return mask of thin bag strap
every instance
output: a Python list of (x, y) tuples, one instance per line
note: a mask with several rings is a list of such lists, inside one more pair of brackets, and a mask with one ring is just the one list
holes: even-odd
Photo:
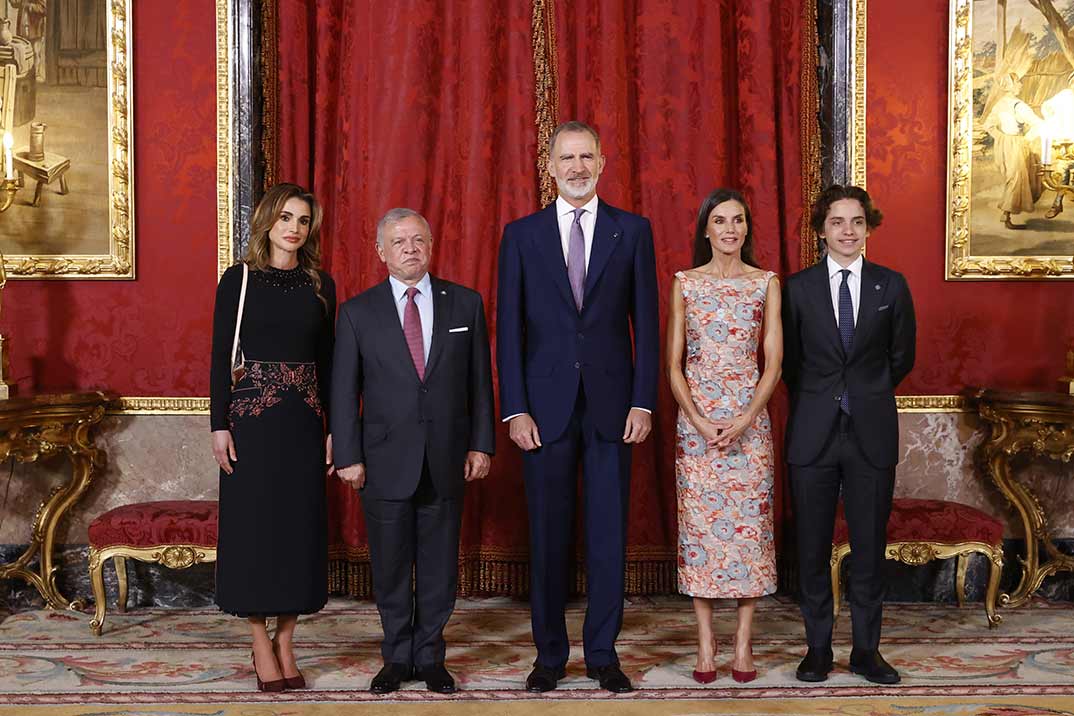
[(230, 368), (234, 368), (238, 351), (239, 341), (239, 337), (243, 314), (247, 287), (249, 267), (247, 263), (243, 262), (243, 274), (237, 313), (231, 358)]

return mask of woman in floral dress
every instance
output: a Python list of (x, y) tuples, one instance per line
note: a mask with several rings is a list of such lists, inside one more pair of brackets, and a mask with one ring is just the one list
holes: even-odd
[[(774, 453), (770, 419), (766, 407), (780, 377), (782, 338), (779, 283), (775, 274), (755, 266), (750, 213), (744, 197), (734, 190), (716, 189), (701, 204), (696, 227), (693, 270), (676, 272), (672, 288), (667, 335), (668, 376), (678, 407), (676, 463), (679, 542), (678, 571), (679, 591), (693, 597), (699, 640), (695, 680), (706, 684), (716, 679), (716, 643), (712, 625), (712, 599), (736, 598), (739, 606), (731, 676), (743, 683), (756, 677), (751, 645), (752, 622), (757, 599), (777, 589), (772, 507)], [(762, 336), (766, 368), (760, 373), (757, 352)]]

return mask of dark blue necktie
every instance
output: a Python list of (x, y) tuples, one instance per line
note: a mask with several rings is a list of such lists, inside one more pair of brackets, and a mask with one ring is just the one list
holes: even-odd
[[(842, 279), (839, 289), (838, 315), (839, 331), (845, 353), (849, 357), (853, 346), (854, 324), (853, 304), (847, 278), (851, 275), (850, 269), (841, 269)], [(845, 385), (840, 398), (840, 408), (845, 414), (850, 415), (849, 396)]]

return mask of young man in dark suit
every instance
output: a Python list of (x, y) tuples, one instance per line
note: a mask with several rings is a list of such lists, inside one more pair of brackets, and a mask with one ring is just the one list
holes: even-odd
[(394, 691), (413, 676), (425, 681), (430, 692), (452, 693), (456, 683), (446, 668), (443, 631), (455, 604), (460, 523), (466, 482), (487, 476), (494, 447), (494, 416), (490, 351), (482, 299), (477, 292), (428, 274), (433, 239), (426, 219), (411, 209), (392, 209), (377, 224), (377, 252), (388, 268), (390, 278), (344, 303), (340, 308), (333, 366), (331, 427), (335, 462), (340, 478), (360, 491), (369, 541), (374, 593), (384, 632), (382, 647), (384, 666), (373, 679), (369, 690), (380, 695)]
[(609, 691), (620, 693), (633, 689), (619, 665), (614, 644), (622, 623), (631, 448), (649, 435), (659, 372), (657, 299), (653, 240), (649, 220), (599, 201), (595, 189), (605, 162), (597, 133), (585, 123), (574, 121), (559, 126), (550, 138), (548, 171), (558, 184), (559, 198), (545, 209), (506, 225), (500, 247), (497, 304), (497, 354), (502, 414), (513, 442), (522, 449), (530, 534), (531, 616), (537, 659), (525, 687), (532, 692), (552, 691), (564, 675), (569, 649), (564, 610), (568, 591), (568, 569), (579, 464), (583, 473), (588, 600), (583, 635), (587, 675)]
[(899, 452), (895, 390), (914, 364), (916, 327), (910, 291), (902, 274), (865, 260), (862, 255), (868, 233), (879, 225), (882, 217), (863, 188), (835, 185), (823, 192), (812, 209), (811, 226), (828, 249), (826, 259), (787, 278), (783, 308), (784, 344), (783, 377), (790, 391), (791, 409), (785, 442), (795, 509), (802, 610), (806, 628), (808, 652), (796, 671), (799, 681), (824, 681), (832, 667), (833, 608), (829, 564), (837, 501), (842, 491), (851, 544), (849, 587), (853, 635), (850, 669), (875, 683), (897, 684), (900, 675), (878, 653), (884, 590), (883, 571), (886, 535)]

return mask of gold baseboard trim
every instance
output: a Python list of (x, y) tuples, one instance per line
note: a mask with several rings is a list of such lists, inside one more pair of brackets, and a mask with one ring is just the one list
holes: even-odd
[[(209, 399), (205, 397), (121, 397), (112, 403), (107, 412), (111, 415), (209, 415)], [(970, 412), (962, 395), (915, 395), (913, 396), (897, 396), (896, 401), (899, 412), (908, 413), (952, 412)]]
[(957, 413), (972, 412), (968, 406), (964, 397), (960, 395), (912, 395), (910, 396), (896, 396), (897, 409), (902, 413), (915, 413), (952, 412)]
[(106, 414), (113, 415), (209, 415), (209, 398), (205, 397), (120, 397), (111, 403)]

